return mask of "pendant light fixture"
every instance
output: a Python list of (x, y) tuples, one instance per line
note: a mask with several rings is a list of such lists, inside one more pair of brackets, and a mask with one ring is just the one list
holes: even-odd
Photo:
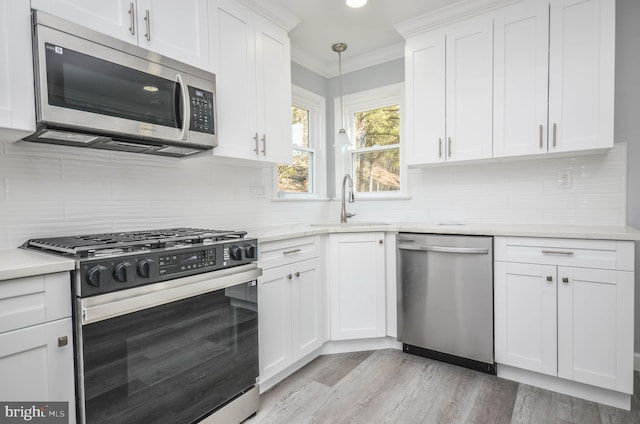
[(338, 53), (339, 59), (339, 84), (340, 106), (340, 114), (342, 123), (341, 128), (338, 133), (335, 142), (335, 146), (344, 147), (351, 145), (349, 138), (344, 127), (343, 97), (342, 76), (341, 53), (347, 49), (347, 45), (344, 43), (337, 43), (332, 45), (332, 50)]

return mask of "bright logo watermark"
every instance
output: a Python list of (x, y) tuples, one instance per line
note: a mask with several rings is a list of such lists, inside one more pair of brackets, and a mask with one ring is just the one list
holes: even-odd
[(37, 424), (69, 424), (69, 417), (69, 402), (0, 402), (0, 424), (34, 423)]

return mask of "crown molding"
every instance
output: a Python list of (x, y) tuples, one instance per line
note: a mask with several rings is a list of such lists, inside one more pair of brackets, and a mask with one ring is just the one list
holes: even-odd
[[(356, 56), (351, 56), (347, 58), (342, 57), (342, 74), (356, 71), (404, 57), (404, 42)], [(307, 52), (296, 49), (292, 46), (291, 51), (291, 60), (299, 65), (312, 71), (327, 79), (338, 76), (338, 60), (330, 62), (323, 62)]]
[(466, 18), (484, 13), (509, 4), (514, 3), (520, 0), (461, 0), (431, 12), (408, 19), (393, 26), (399, 34), (406, 39), (406, 38), (459, 21)]
[(299, 24), (301, 20), (295, 15), (275, 1), (271, 0), (239, 0), (248, 7), (257, 12), (281, 27), (288, 32), (295, 28)]

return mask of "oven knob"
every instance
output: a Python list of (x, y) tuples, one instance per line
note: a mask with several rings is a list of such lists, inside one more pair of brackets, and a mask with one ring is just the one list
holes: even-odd
[(252, 244), (247, 244), (249, 245), (245, 245), (244, 249), (246, 258), (256, 259), (256, 246)]
[(231, 246), (230, 251), (230, 253), (231, 259), (236, 260), (241, 260), (242, 258), (242, 254), (243, 248), (239, 246), (233, 245), (235, 246)]
[(156, 261), (152, 259), (143, 259), (138, 265), (137, 271), (139, 276), (143, 278), (148, 278), (153, 275), (157, 275), (158, 271), (158, 265)]
[(124, 283), (125, 282), (132, 281), (134, 276), (134, 266), (129, 262), (123, 262), (115, 266), (114, 273), (114, 277), (116, 281)]
[(104, 283), (108, 283), (110, 280), (110, 273), (108, 269), (102, 265), (96, 265), (89, 270), (87, 276), (87, 283), (95, 287), (100, 287)]

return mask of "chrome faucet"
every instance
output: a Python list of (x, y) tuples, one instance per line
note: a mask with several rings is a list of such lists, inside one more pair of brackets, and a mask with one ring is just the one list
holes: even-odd
[(348, 179), (349, 183), (349, 198), (348, 203), (354, 203), (355, 201), (353, 190), (353, 182), (351, 177), (348, 173), (343, 177), (342, 186), (342, 195), (341, 208), (341, 212), (340, 223), (347, 223), (347, 218), (355, 216), (355, 213), (347, 213), (345, 203), (345, 185)]

